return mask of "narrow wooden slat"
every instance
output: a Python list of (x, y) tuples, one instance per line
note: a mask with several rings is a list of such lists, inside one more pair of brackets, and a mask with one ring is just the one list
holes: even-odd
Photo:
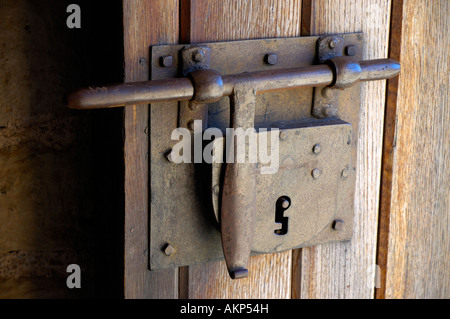
[[(292, 252), (292, 269), (291, 292), (291, 299), (301, 299), (301, 288), (302, 256), (302, 249), (294, 249)], [(301, 36), (311, 36), (311, 22), (313, 18), (312, 13), (312, 0), (302, 0), (301, 19)]]
[[(181, 32), (183, 40), (188, 40), (193, 43), (274, 37), (300, 36), (301, 0), (223, 0), (191, 0), (182, 2), (182, 9), (189, 10), (190, 22), (190, 30)], [(209, 263), (205, 265), (191, 266), (188, 270), (188, 280), (184, 280), (188, 286), (188, 298), (290, 298), (291, 292), (291, 251), (282, 253), (271, 255), (254, 256), (250, 259), (249, 268), (250, 277), (233, 282), (229, 278), (224, 262)], [(183, 17), (187, 13), (182, 13)]]
[[(149, 169), (148, 165), (149, 125), (149, 117), (148, 106), (144, 105), (125, 107), (124, 124), (125, 147), (124, 145), (125, 161), (125, 268), (124, 274), (125, 278), (124, 294), (126, 298), (178, 298), (178, 270), (170, 270), (158, 272), (149, 272), (148, 267), (148, 227)], [(136, 81), (149, 80), (149, 46), (154, 44), (177, 43), (178, 39), (178, 0), (173, 0), (123, 0), (124, 28), (125, 81)]]
[(190, 0), (191, 5), (190, 8), (191, 24), (190, 37), (191, 43), (239, 40), (254, 38), (287, 37), (300, 36), (301, 18), (301, 0), (221, 0)]
[[(387, 259), (389, 234), (389, 224), (391, 204), (393, 165), (395, 130), (397, 111), (397, 97), (399, 78), (398, 76), (387, 81), (387, 90), (385, 112), (382, 163), (382, 168), (380, 190), (380, 206), (378, 226), (377, 249), (377, 258), (376, 262), (379, 272), (379, 285), (375, 290), (375, 298), (384, 300), (385, 296)], [(389, 58), (396, 60), (401, 62), (401, 38), (402, 24), (403, 0), (392, 0), (389, 42)]]
[(417, 0), (404, 2), (401, 53), (402, 71), (400, 76), (397, 106), (397, 135), (394, 144), (394, 154), (387, 267), (386, 288), (386, 298), (450, 298), (450, 217), (450, 129), (449, 82), (450, 12), (450, 2), (446, 0), (425, 2)]
[[(358, 143), (358, 155), (355, 202), (354, 234), (351, 242), (330, 244), (303, 249), (301, 255), (301, 279), (300, 298), (373, 298), (374, 292), (377, 222), (381, 160), (385, 92), (386, 84), (382, 81), (362, 84), (361, 98), (360, 137)], [(387, 56), (390, 10), (390, 1), (380, 0), (348, 1), (338, 0), (318, 0), (311, 3), (311, 35), (327, 34), (362, 31), (365, 35), (365, 43), (363, 51), (363, 59), (383, 58)]]

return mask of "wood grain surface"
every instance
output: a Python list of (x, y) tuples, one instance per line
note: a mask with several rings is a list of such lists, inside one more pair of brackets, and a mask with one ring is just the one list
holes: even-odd
[[(301, 274), (295, 274), (294, 278), (301, 278), (300, 288), (296, 289), (294, 297), (299, 298), (373, 298), (374, 292), (376, 244), (382, 143), (385, 94), (385, 81), (362, 83), (361, 100), (360, 135), (358, 145), (357, 181), (355, 199), (354, 236), (350, 242), (329, 244), (303, 249), (299, 255), (300, 261), (293, 265), (301, 265), (292, 269), (300, 269)], [(375, 0), (353, 1), (318, 0), (311, 2), (311, 24), (310, 29), (311, 35), (329, 34), (360, 31), (364, 32), (365, 44), (363, 50), (363, 59), (383, 58), (387, 56), (390, 10), (390, 1)]]
[[(184, 2), (184, 9), (189, 11), (180, 14), (185, 19), (190, 16), (189, 23), (183, 22), (180, 27), (183, 40), (188, 40), (192, 43), (275, 37), (291, 37), (300, 35), (301, 1), (297, 0), (282, 1), (278, 0), (232, 0), (218, 1), (192, 0)], [(186, 297), (193, 298), (291, 298), (291, 251), (283, 253), (251, 257), (249, 265), (249, 278), (233, 281), (229, 279), (224, 262), (218, 262), (189, 267), (182, 281), (188, 288), (180, 287), (180, 291), (185, 291)], [(182, 30), (186, 26), (190, 26), (190, 31)]]
[(402, 71), (400, 76), (397, 109), (397, 134), (394, 143), (394, 156), (386, 285), (386, 298), (450, 298), (450, 217), (450, 144), (449, 63), (450, 3), (446, 0), (425, 2), (417, 1), (404, 1), (401, 52)]
[[(178, 298), (178, 269), (153, 272), (148, 271), (148, 253), (149, 179), (148, 147), (149, 143), (149, 113), (147, 104), (125, 107), (124, 123), (125, 181), (125, 285), (124, 289), (125, 298)], [(149, 80), (149, 46), (156, 44), (178, 43), (178, 0), (162, 0), (140, 1), (127, 0), (123, 2), (124, 26), (125, 82)]]
[[(395, 133), (396, 126), (398, 90), (399, 76), (387, 80), (386, 104), (385, 109), (382, 163), (380, 190), (380, 201), (378, 225), (377, 246), (377, 253), (376, 262), (379, 272), (379, 280), (375, 290), (375, 298), (380, 299), (385, 299), (387, 259), (389, 235), (389, 226), (391, 206), (392, 183)], [(392, 5), (391, 8), (389, 44), (389, 58), (399, 61), (401, 64), (401, 42), (403, 17), (403, 0), (391, 0)]]

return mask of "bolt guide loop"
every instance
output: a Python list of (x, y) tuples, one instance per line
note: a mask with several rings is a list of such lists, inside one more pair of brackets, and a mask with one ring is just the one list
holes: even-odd
[(149, 258), (151, 271), (224, 259), (231, 279), (247, 278), (249, 257), (254, 254), (271, 253), (336, 241), (350, 240), (352, 236), (360, 101), (360, 81), (384, 80), (400, 73), (400, 63), (389, 59), (362, 61), (363, 33), (353, 33), (329, 36), (255, 40), (187, 45), (164, 45), (151, 47), (151, 81), (119, 84), (78, 90), (68, 96), (68, 107), (80, 109), (102, 108), (150, 103), (150, 181), (151, 185)]

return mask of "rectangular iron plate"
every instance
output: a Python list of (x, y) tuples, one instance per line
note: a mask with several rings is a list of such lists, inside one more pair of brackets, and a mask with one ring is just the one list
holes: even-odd
[[(212, 207), (212, 196), (210, 168), (202, 164), (175, 164), (168, 162), (164, 154), (179, 141), (171, 141), (171, 132), (179, 126), (179, 103), (175, 102), (153, 103), (150, 109), (150, 229), (149, 247), (150, 269), (154, 270), (194, 264), (223, 259), (221, 244), (220, 233)], [(339, 174), (340, 167), (348, 165), (348, 176), (345, 183), (346, 188), (338, 188), (343, 192), (338, 196), (330, 220), (338, 219), (344, 221), (345, 226), (342, 231), (334, 231), (329, 223), (314, 236), (297, 247), (302, 247), (329, 242), (350, 239), (353, 226), (353, 209), (360, 98), (360, 86), (356, 85), (341, 92), (338, 99), (338, 117), (342, 122), (327, 125), (317, 126), (317, 122), (326, 120), (314, 120), (311, 115), (313, 96), (313, 88), (302, 88), (286, 91), (265, 93), (257, 96), (255, 123), (256, 128), (276, 128), (301, 132), (302, 123), (311, 123), (309, 130), (317, 139), (310, 137), (297, 143), (296, 148), (311, 148), (317, 140), (326, 142), (336, 137), (342, 137), (348, 133), (344, 128), (351, 128), (351, 134), (343, 153), (335, 154), (336, 174)], [(263, 70), (290, 68), (316, 64), (316, 44), (319, 37), (303, 37), (301, 38), (267, 39), (202, 44), (211, 49), (211, 63), (210, 68), (218, 70), (222, 75)], [(181, 77), (181, 51), (185, 45), (162, 45), (151, 48), (151, 80)], [(216, 127), (224, 131), (229, 125), (230, 113), (228, 97), (208, 105), (207, 127)], [(354, 45), (358, 48), (355, 58), (361, 60), (361, 51), (363, 38), (361, 33), (339, 35), (345, 39), (345, 46)], [(274, 65), (269, 65), (264, 62), (267, 53), (276, 53), (279, 61)], [(160, 62), (162, 56), (173, 55), (173, 64), (169, 67), (163, 67)], [(281, 246), (267, 248), (268, 252), (283, 250)], [(315, 199), (305, 195), (304, 200), (321, 200), (321, 195)], [(332, 129), (337, 129), (343, 132), (338, 134)], [(169, 250), (164, 249), (169, 245), (174, 248)], [(274, 214), (271, 218), (275, 226)], [(321, 161), (327, 162), (324, 156)]]

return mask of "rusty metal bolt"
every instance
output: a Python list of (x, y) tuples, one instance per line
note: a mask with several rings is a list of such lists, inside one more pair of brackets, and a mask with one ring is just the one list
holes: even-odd
[(338, 105), (329, 104), (325, 104), (320, 107), (321, 108), (314, 109), (314, 116), (320, 118), (328, 118), (336, 116), (338, 111), (337, 106)]
[(329, 47), (333, 49), (334, 48), (336, 47), (338, 43), (338, 39), (334, 38), (329, 42)]
[(195, 123), (194, 120), (190, 120), (190, 122), (189, 120), (187, 126), (189, 130), (193, 131), (195, 127)]
[(142, 65), (146, 65), (147, 63), (147, 59), (145, 57), (141, 57), (139, 60), (139, 64)]
[(312, 177), (315, 179), (317, 179), (321, 174), (321, 173), (320, 169), (316, 169), (318, 168), (314, 169), (313, 169), (311, 173)]
[(345, 48), (345, 54), (348, 56), (355, 56), (357, 51), (357, 47), (354, 45), (350, 45)]
[(265, 58), (265, 62), (270, 65), (275, 65), (277, 62), (278, 58), (276, 54), (266, 54)]
[(343, 179), (347, 179), (348, 177), (348, 170), (346, 167), (341, 173), (342, 180)]
[(344, 222), (341, 220), (336, 220), (334, 221), (333, 222), (332, 227), (335, 231), (339, 231), (343, 230), (344, 226)]
[(164, 252), (166, 256), (170, 256), (174, 253), (175, 249), (173, 246), (168, 243), (163, 247), (163, 252)]
[(191, 101), (188, 104), (188, 109), (193, 112), (198, 110), (199, 106), (199, 104)]
[(283, 131), (280, 131), (279, 138), (284, 141), (285, 140), (287, 139), (288, 135), (288, 134), (285, 130), (281, 130)]
[(193, 61), (197, 62), (198, 63), (203, 62), (204, 58), (204, 54), (203, 51), (199, 50), (195, 52), (194, 51), (193, 57)]
[(315, 144), (313, 148), (313, 153), (315, 154), (319, 154), (321, 152), (321, 148), (320, 144)]
[(173, 156), (173, 150), (171, 149), (165, 153), (165, 155), (167, 159), (170, 163), (174, 163)]
[(165, 67), (169, 67), (173, 65), (173, 57), (169, 55), (167, 56), (165, 56), (161, 57), (160, 64), (161, 62), (161, 66)]

